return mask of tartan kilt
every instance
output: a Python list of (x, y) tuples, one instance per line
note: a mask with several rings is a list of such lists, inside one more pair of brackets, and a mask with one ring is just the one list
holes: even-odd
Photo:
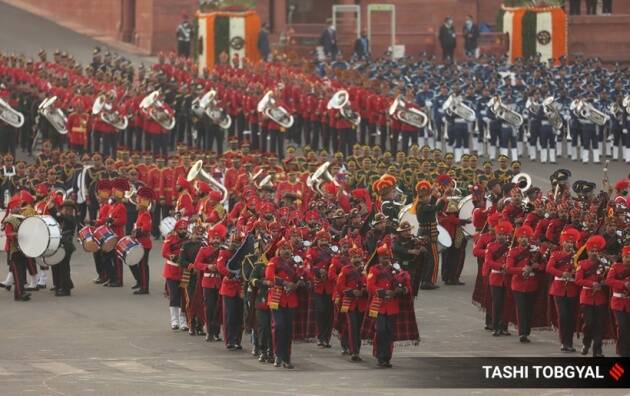
[(307, 340), (314, 339), (317, 333), (317, 329), (314, 303), (311, 297), (309, 290), (305, 288), (299, 288), (296, 292), (298, 296), (298, 307), (294, 310), (293, 331), (293, 340)]
[[(418, 326), (413, 305), (413, 301), (411, 296), (407, 296), (407, 298), (402, 299), (399, 304), (400, 308), (400, 312), (396, 316), (394, 322), (394, 342), (403, 341), (420, 341)], [(375, 337), (376, 318), (369, 317), (369, 308), (365, 314), (361, 329), (361, 339), (366, 340), (373, 341)], [(371, 303), (371, 299), (367, 306), (369, 307)]]

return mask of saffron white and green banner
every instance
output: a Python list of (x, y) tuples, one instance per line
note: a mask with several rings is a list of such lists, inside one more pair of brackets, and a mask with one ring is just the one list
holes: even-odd
[(566, 13), (559, 7), (542, 7), (536, 8), (532, 7), (514, 8), (502, 7), (497, 19), (498, 30), (509, 34), (509, 50), (510, 60), (513, 61), (518, 58), (534, 56), (539, 53), (543, 62), (552, 59), (556, 63), (560, 57), (567, 55), (567, 30), (568, 26)]
[(197, 44), (195, 48), (195, 54), (200, 72), (205, 68), (211, 68), (220, 61), (221, 54), (225, 53), (228, 57), (228, 61), (232, 61), (233, 55), (238, 54), (241, 60), (245, 58), (253, 62), (261, 59), (257, 49), (257, 40), (261, 25), (259, 16), (254, 11), (240, 12), (220, 12), (198, 13), (195, 25)]

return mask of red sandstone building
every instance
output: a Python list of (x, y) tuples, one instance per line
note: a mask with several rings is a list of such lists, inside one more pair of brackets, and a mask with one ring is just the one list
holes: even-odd
[[(459, 31), (467, 14), (471, 15), (479, 22), (494, 28), (497, 10), (502, 0), (255, 0), (256, 8), (263, 22), (269, 22), (272, 33), (272, 45), (288, 33), (295, 45), (304, 49), (315, 45), (327, 19), (331, 17), (334, 5), (359, 6), (361, 28), (368, 28), (368, 6), (375, 4), (395, 5), (396, 44), (404, 44), (407, 54), (415, 54), (422, 50), (438, 53), (436, 32), (445, 17), (452, 16)], [(9, 0), (13, 4), (34, 7), (47, 16), (75, 26), (89, 28), (98, 35), (103, 35), (132, 44), (149, 53), (173, 49), (175, 45), (175, 30), (183, 10), (192, 15), (200, 0)], [(630, 64), (630, 0), (614, 0), (613, 5), (613, 15), (571, 16), (569, 24), (569, 55), (581, 54), (589, 56), (598, 56), (609, 62), (618, 61)], [(374, 11), (369, 19), (374, 54), (382, 53), (391, 42), (391, 13), (382, 11)], [(357, 18), (350, 13), (337, 13), (338, 39), (342, 48), (348, 50), (356, 34)], [(502, 36), (490, 34), (482, 37), (482, 47), (501, 51), (503, 47)], [(458, 43), (461, 57), (461, 38)]]

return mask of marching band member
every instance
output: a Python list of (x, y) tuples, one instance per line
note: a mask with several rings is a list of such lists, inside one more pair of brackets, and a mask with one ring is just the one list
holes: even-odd
[(207, 234), (208, 245), (200, 248), (195, 259), (194, 268), (203, 274), (202, 284), (206, 318), (206, 335), (205, 340), (209, 342), (214, 341), (222, 341), (219, 335), (220, 329), (218, 322), (218, 314), (219, 292), (221, 285), (221, 275), (218, 270), (217, 265), (217, 261), (220, 251), (221, 244), (227, 235), (227, 230), (224, 225), (220, 224), (210, 229)]
[(292, 256), (288, 240), (282, 239), (276, 243), (276, 256), (269, 261), (265, 270), (265, 278), (269, 283), (268, 304), (272, 314), (272, 334), (275, 359), (274, 366), (290, 369), (295, 368), (291, 362), (291, 347), (293, 335), (293, 320), (294, 312), (298, 305), (298, 296), (295, 289), (305, 286), (305, 281), (296, 270), (290, 261)]
[(522, 343), (530, 343), (529, 337), (531, 330), (532, 319), (534, 312), (534, 307), (538, 285), (535, 272), (539, 272), (545, 269), (541, 267), (540, 259), (540, 255), (532, 251), (532, 244), (533, 230), (528, 226), (521, 226), (516, 231), (514, 235), (517, 245), (509, 250), (506, 261), (507, 273), (511, 274), (511, 288), (517, 308), (517, 317), (520, 341)]
[(500, 221), (495, 228), (495, 241), (488, 244), (484, 260), (484, 272), (489, 273), (489, 282), (492, 299), (492, 318), (493, 336), (510, 335), (507, 329), (507, 322), (504, 317), (504, 303), (506, 299), (507, 287), (507, 274), (506, 276), (507, 265), (506, 260), (509, 249), (509, 239), (512, 234), (513, 230), (511, 223), (504, 221)]
[(321, 230), (314, 236), (317, 242), (317, 246), (310, 247), (306, 254), (306, 266), (309, 270), (310, 274), (310, 279), (313, 285), (313, 297), (315, 305), (318, 333), (318, 347), (330, 348), (330, 340), (332, 329), (332, 293), (334, 286), (334, 280), (329, 279), (328, 275), (328, 271), (332, 258), (332, 251), (330, 246), (331, 240), (331, 236), (329, 232), (325, 230)]
[(579, 288), (575, 281), (575, 269), (573, 266), (573, 256), (575, 253), (576, 244), (579, 243), (580, 232), (573, 228), (567, 228), (561, 234), (560, 239), (561, 245), (559, 249), (554, 250), (550, 257), (546, 267), (546, 272), (554, 277), (549, 290), (549, 295), (553, 297), (557, 314), (560, 340), (562, 345), (561, 351), (566, 352), (575, 352), (573, 345), (573, 337), (576, 327), (577, 312)]
[[(100, 225), (105, 223), (111, 207), (109, 201), (111, 194), (111, 181), (107, 179), (97, 181), (96, 186), (97, 194), (99, 202), (97, 216), (94, 222), (95, 225)], [(99, 250), (92, 254), (95, 262), (95, 266), (97, 273), (97, 277), (94, 281), (94, 283), (99, 284), (108, 285), (111, 279), (109, 277), (109, 270), (107, 266), (110, 263), (105, 261), (104, 252)]]
[(580, 303), (584, 325), (584, 332), (583, 347), (581, 351), (582, 355), (587, 355), (592, 343), (593, 351), (593, 357), (603, 357), (602, 348), (602, 341), (604, 333), (604, 325), (606, 322), (608, 294), (605, 288), (605, 270), (600, 261), (600, 252), (605, 246), (605, 239), (597, 234), (589, 238), (586, 243), (587, 259), (579, 261), (576, 273), (576, 283), (582, 287), (580, 295)]
[(182, 245), (187, 237), (187, 232), (188, 222), (185, 220), (178, 220), (175, 225), (173, 232), (166, 237), (162, 249), (162, 256), (165, 260), (162, 275), (165, 278), (167, 290), (169, 297), (170, 321), (172, 330), (177, 330), (182, 327), (186, 327), (186, 319), (181, 310), (182, 295), (180, 285), (182, 274), (182, 269), (177, 261), (179, 256)]
[[(241, 341), (243, 330), (243, 309), (244, 305), (242, 292), (243, 288), (241, 274), (236, 274), (230, 271), (227, 266), (230, 259), (240, 245), (241, 239), (237, 233), (233, 233), (227, 245), (221, 248), (216, 262), (217, 269), (223, 278), (219, 292), (222, 297), (223, 303), (223, 331), (227, 350), (242, 350)], [(218, 224), (212, 228), (216, 228), (221, 235), (225, 234), (222, 239), (224, 240), (227, 234), (227, 230), (224, 225)]]
[(65, 253), (63, 260), (56, 265), (52, 266), (53, 270), (53, 283), (56, 287), (55, 296), (71, 296), (71, 290), (74, 286), (70, 274), (70, 261), (73, 253), (76, 249), (73, 242), (73, 239), (77, 224), (75, 213), (77, 208), (74, 201), (67, 199), (60, 206), (59, 212), (53, 200), (49, 201), (48, 208), (51, 215), (56, 218), (61, 228), (61, 241), (60, 246), (64, 249)]
[(623, 247), (621, 261), (612, 265), (606, 277), (606, 283), (612, 290), (612, 296), (610, 302), (610, 307), (614, 314), (617, 326), (617, 354), (622, 357), (630, 357), (630, 244)]
[(149, 294), (149, 254), (152, 247), (151, 235), (152, 223), (151, 215), (149, 208), (156, 197), (153, 190), (147, 187), (141, 187), (137, 192), (137, 200), (138, 214), (134, 224), (131, 236), (139, 241), (145, 251), (142, 259), (139, 264), (130, 268), (137, 267), (131, 271), (136, 275), (137, 288), (134, 292), (135, 295)]
[(22, 199), (18, 193), (11, 198), (7, 204), (7, 210), (8, 214), (2, 221), (2, 227), (6, 235), (6, 242), (5, 249), (8, 254), (8, 262), (11, 275), (12, 273), (14, 284), (14, 301), (29, 301), (31, 294), (24, 291), (24, 286), (26, 279), (26, 258), (19, 248), (17, 240), (17, 231), (21, 222), (19, 215), (21, 211)]
[(183, 292), (182, 298), (185, 303), (185, 311), (189, 335), (194, 336), (198, 335), (203, 336), (205, 335), (203, 328), (205, 321), (205, 312), (203, 304), (202, 273), (194, 268), (194, 264), (199, 251), (206, 243), (204, 234), (206, 230), (203, 224), (198, 221), (193, 223), (191, 233), (182, 244), (179, 256), (178, 263), (182, 270), (182, 276), (180, 284), (180, 288)]
[(348, 263), (343, 266), (336, 280), (336, 292), (340, 301), (340, 305), (339, 310), (340, 314), (345, 314), (346, 323), (347, 345), (351, 362), (357, 362), (362, 360), (359, 356), (361, 344), (361, 326), (367, 305), (367, 296), (366, 279), (363, 270), (363, 252), (361, 248), (355, 247), (351, 247), (348, 252), (350, 259)]
[[(112, 200), (107, 217), (102, 224), (97, 221), (97, 225), (101, 225), (105, 224), (109, 226), (119, 239), (125, 236), (124, 228), (127, 221), (127, 214), (125, 205), (122, 201), (126, 192), (129, 188), (127, 180), (119, 178), (112, 181), (112, 193), (111, 200)], [(113, 249), (112, 251), (104, 254), (105, 264), (109, 271), (108, 279), (109, 279), (108, 287), (122, 287), (123, 281), (122, 261), (115, 253)]]
[(417, 199), (416, 208), (416, 215), (419, 225), (419, 235), (426, 238), (428, 251), (424, 256), (424, 261), (422, 267), (421, 284), (419, 289), (426, 290), (430, 290), (438, 288), (437, 281), (439, 262), (439, 258), (437, 246), (437, 238), (438, 234), (437, 227), (437, 213), (443, 211), (447, 204), (445, 200), (441, 199), (440, 194), (437, 188), (432, 187), (428, 181), (422, 179), (416, 186)]

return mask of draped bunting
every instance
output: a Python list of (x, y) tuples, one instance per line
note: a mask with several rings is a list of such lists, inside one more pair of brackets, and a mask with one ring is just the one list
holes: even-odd
[(224, 52), (228, 55), (230, 61), (235, 54), (254, 62), (261, 59), (257, 49), (257, 40), (261, 25), (259, 16), (254, 11), (240, 12), (220, 12), (197, 13), (196, 17), (197, 35), (197, 44), (195, 48), (196, 59), (200, 72), (206, 67), (211, 69), (219, 60), (220, 54)]
[(543, 62), (552, 59), (557, 62), (559, 58), (567, 54), (567, 17), (563, 9), (558, 7), (545, 7), (513, 8), (503, 7), (497, 18), (497, 24), (500, 30), (509, 35), (510, 43), (509, 55), (511, 62), (520, 57), (530, 57), (539, 53)]

